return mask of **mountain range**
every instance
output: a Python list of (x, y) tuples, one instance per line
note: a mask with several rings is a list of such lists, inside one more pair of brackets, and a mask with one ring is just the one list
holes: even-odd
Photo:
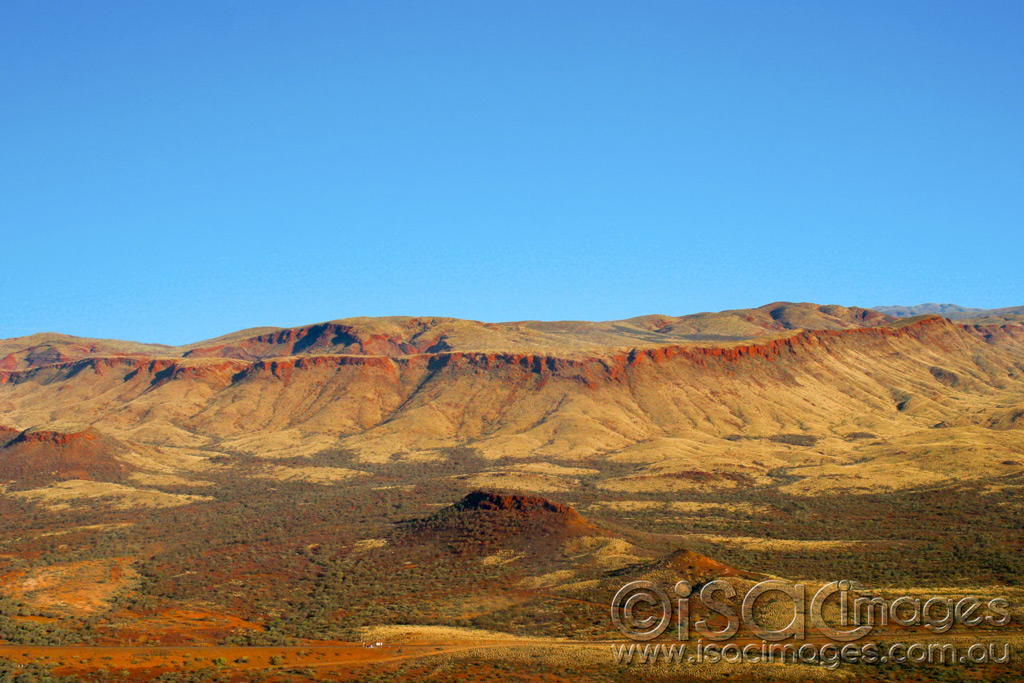
[(893, 317), (901, 318), (932, 314), (937, 315), (953, 320), (969, 320), (979, 322), (995, 322), (1000, 320), (1021, 322), (1024, 318), (1024, 306), (1008, 307), (995, 309), (966, 308), (955, 304), (943, 304), (928, 303), (912, 306), (877, 306), (872, 309)]
[[(181, 347), (42, 334), (0, 341), (0, 423), (10, 437), (0, 473), (15, 488), (94, 479), (148, 492), (162, 483), (201, 479), (204, 471), (252, 458), (261, 464), (253, 476), (331, 481), (362, 475), (361, 463), (445, 461), (451, 449), (470, 449), (482, 461), (471, 483), (547, 491), (570, 490), (587, 462), (619, 463), (622, 473), (601, 483), (609, 491), (704, 489), (770, 481), (771, 473), (786, 470), (789, 490), (814, 493), (826, 490), (913, 486), (1023, 467), (1024, 326), (1010, 320), (952, 320), (938, 315), (894, 316), (877, 310), (802, 303), (777, 303), (755, 308), (675, 317), (656, 315), (611, 322), (538, 322), (486, 323), (446, 318), (354, 318), (292, 328), (256, 328)], [(349, 467), (281, 467), (281, 462), (343, 453)], [(880, 475), (895, 464), (902, 466), (898, 476)]]

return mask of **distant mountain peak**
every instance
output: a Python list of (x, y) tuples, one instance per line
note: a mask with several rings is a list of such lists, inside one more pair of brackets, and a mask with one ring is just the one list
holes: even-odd
[(985, 319), (992, 318), (1006, 318), (1006, 316), (1017, 316), (1024, 315), (1024, 306), (1010, 307), (994, 309), (971, 308), (949, 303), (925, 303), (911, 306), (894, 305), (876, 306), (872, 310), (897, 318), (903, 318), (926, 314), (936, 314), (951, 320)]

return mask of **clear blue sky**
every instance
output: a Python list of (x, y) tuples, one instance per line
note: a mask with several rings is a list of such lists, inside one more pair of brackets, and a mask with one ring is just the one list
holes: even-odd
[(674, 0), (667, 2), (391, 2), (384, 0), (312, 2), (97, 2), (7, 2), (0, 11), (0, 338), (45, 331), (181, 344), (253, 325), (293, 325), (355, 315), (443, 315), (487, 320), (620, 318), (655, 312), (674, 314), (758, 305), (779, 299), (868, 306), (933, 301), (988, 307), (1024, 305), (1024, 2), (1008, 2), (722, 2)]

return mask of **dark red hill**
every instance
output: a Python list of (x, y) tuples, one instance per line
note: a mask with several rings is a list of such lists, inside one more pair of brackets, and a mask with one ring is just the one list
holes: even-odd
[(115, 440), (100, 434), (91, 428), (76, 432), (65, 432), (50, 430), (26, 430), (22, 431), (0, 426), (0, 481), (14, 481), (21, 485), (40, 485), (62, 480), (75, 479), (115, 482), (123, 479), (132, 469), (116, 456), (125, 450), (124, 446)]

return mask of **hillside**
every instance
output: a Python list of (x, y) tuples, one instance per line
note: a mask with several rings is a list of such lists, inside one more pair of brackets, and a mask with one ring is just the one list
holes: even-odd
[[(98, 344), (77, 344), (88, 355), (43, 363), (35, 346), (7, 355), (20, 369), (0, 370), (0, 420), (13, 428), (77, 432), (83, 429), (145, 449), (162, 464), (144, 471), (195, 478), (207, 469), (250, 458), (268, 462), (261, 475), (327, 480), (359, 474), (359, 463), (444, 460), (450, 448), (470, 448), (481, 461), (466, 483), (484, 486), (518, 482), (539, 492), (571, 489), (595, 460), (621, 464), (621, 475), (600, 484), (610, 491), (679, 490), (729, 487), (769, 481), (770, 472), (789, 469), (796, 489), (896, 487), (981, 475), (997, 464), (1001, 472), (1017, 471), (1022, 445), (1018, 418), (1024, 381), (1024, 327), (1014, 324), (960, 325), (936, 316), (897, 320), (866, 310), (804, 304), (773, 304), (763, 308), (678, 318), (650, 317), (615, 323), (510, 323), (497, 325), (445, 319), (368, 319), (228, 337), (220, 343), (147, 355), (115, 344), (103, 355)], [(332, 452), (345, 453), (353, 469), (270, 466), (270, 459), (315, 458)], [(747, 341), (686, 341), (686, 336), (713, 330), (757, 337)], [(906, 461), (900, 476), (878, 479), (879, 467), (895, 458)], [(7, 340), (5, 350), (23, 342)]]
[(92, 428), (73, 433), (39, 430), (20, 431), (0, 426), (0, 481), (9, 481), (19, 486), (74, 479), (83, 480), (120, 481), (131, 469), (127, 463), (117, 458), (117, 454), (123, 451), (123, 447), (113, 439), (97, 434)]

